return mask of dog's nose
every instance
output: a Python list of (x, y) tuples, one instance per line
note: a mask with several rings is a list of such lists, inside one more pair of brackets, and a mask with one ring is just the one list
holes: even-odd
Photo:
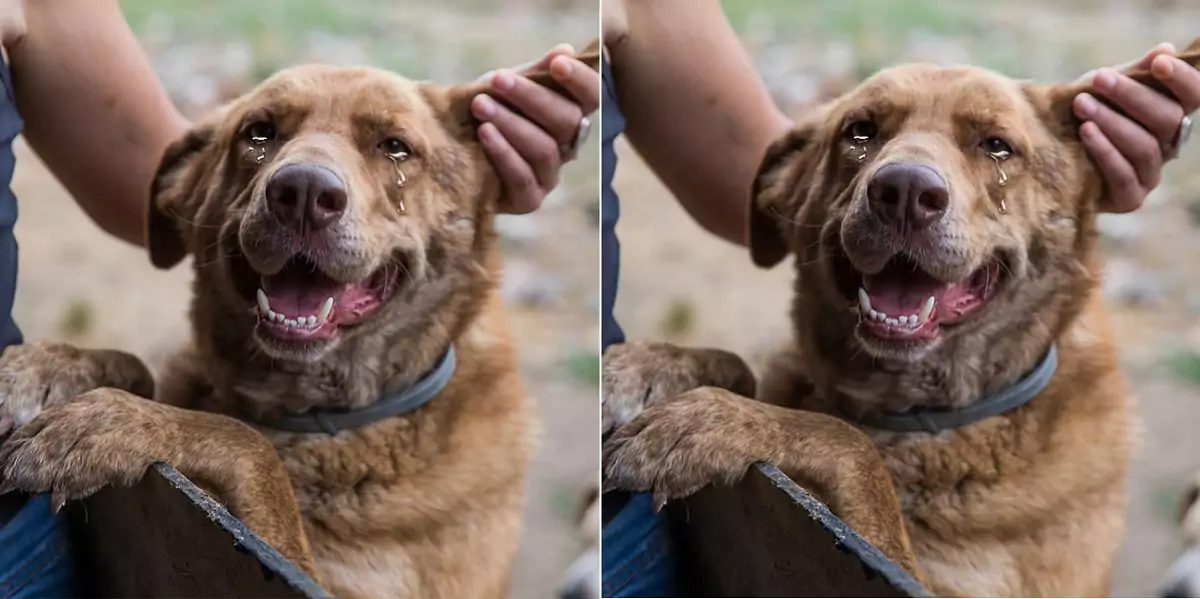
[(317, 164), (298, 163), (284, 166), (273, 174), (267, 185), (266, 196), (270, 209), (283, 223), (299, 228), (305, 225), (314, 230), (320, 230), (337, 221), (344, 213), (347, 203), (347, 192), (339, 176), (328, 168)]
[(945, 182), (939, 174), (930, 167), (916, 163), (892, 163), (882, 167), (873, 176), (868, 188), (868, 197), (872, 211), (885, 223), (901, 229), (921, 230), (936, 222), (944, 215), (949, 204), (949, 193)]

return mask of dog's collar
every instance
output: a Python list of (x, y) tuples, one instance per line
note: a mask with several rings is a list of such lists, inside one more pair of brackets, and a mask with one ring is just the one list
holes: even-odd
[(386, 395), (368, 407), (353, 411), (325, 409), (314, 409), (302, 414), (286, 414), (261, 420), (257, 423), (264, 427), (292, 433), (326, 433), (333, 436), (340, 431), (358, 428), (413, 411), (425, 405), (439, 394), (449, 382), (456, 368), (455, 348), (451, 345), (433, 369), (411, 386)]
[(1039, 363), (1027, 374), (1012, 385), (996, 393), (988, 395), (961, 409), (918, 408), (902, 413), (874, 413), (865, 415), (856, 421), (870, 428), (895, 432), (926, 432), (932, 434), (968, 425), (990, 417), (998, 415), (1028, 403), (1047, 387), (1054, 375), (1058, 365), (1056, 345), (1052, 344)]

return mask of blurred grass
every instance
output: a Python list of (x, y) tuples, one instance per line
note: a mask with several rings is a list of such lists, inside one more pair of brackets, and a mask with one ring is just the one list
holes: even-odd
[(969, 35), (982, 25), (977, 16), (977, 11), (970, 10), (967, 3), (938, 0), (814, 0), (803, 2), (792, 0), (723, 0), (722, 5), (731, 23), (737, 30), (746, 31), (756, 17), (768, 15), (773, 26), (792, 33), (814, 35), (822, 38), (837, 37), (883, 36), (884, 43), (906, 35), (915, 29), (937, 34)]
[(1200, 386), (1200, 355), (1190, 350), (1181, 350), (1168, 357), (1166, 364), (1173, 375), (1182, 380), (1192, 384)]
[(601, 362), (599, 357), (596, 353), (588, 351), (576, 351), (567, 356), (564, 361), (563, 365), (571, 379), (587, 386), (597, 386), (600, 380), (601, 372)]

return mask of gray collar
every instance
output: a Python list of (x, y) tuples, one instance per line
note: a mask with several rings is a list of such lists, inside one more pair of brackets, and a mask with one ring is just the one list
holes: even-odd
[(927, 432), (931, 434), (968, 425), (990, 417), (998, 415), (1028, 403), (1048, 386), (1056, 370), (1058, 362), (1056, 345), (1052, 345), (1034, 369), (1012, 385), (994, 394), (988, 395), (961, 409), (918, 408), (902, 413), (872, 413), (857, 419), (858, 423), (871, 428), (896, 432)]
[(350, 411), (340, 410), (314, 409), (301, 414), (286, 414), (260, 420), (258, 424), (267, 428), (296, 433), (325, 433), (335, 436), (339, 431), (362, 427), (416, 410), (435, 398), (448, 384), (456, 368), (456, 357), (454, 349), (451, 345), (444, 355), (431, 371), (411, 386), (384, 396), (374, 403), (362, 409)]

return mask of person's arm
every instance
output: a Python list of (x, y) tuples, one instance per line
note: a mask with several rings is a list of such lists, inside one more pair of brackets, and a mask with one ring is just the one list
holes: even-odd
[[(1074, 104), (1075, 112), (1084, 122), (1080, 130), (1081, 137), (1089, 154), (1100, 169), (1108, 186), (1108, 191), (1101, 206), (1102, 210), (1119, 213), (1130, 212), (1140, 207), (1146, 197), (1160, 182), (1164, 158), (1161, 146), (1172, 144), (1179, 132), (1182, 118), (1200, 108), (1200, 72), (1178, 59), (1164, 54), (1174, 54), (1175, 48), (1170, 44), (1160, 44), (1140, 59), (1127, 65), (1094, 71), (1084, 75), (1080, 81), (1091, 81), (1094, 89), (1122, 108), (1129, 116), (1124, 116), (1099, 102), (1088, 93), (1077, 95)], [(1172, 92), (1176, 99), (1172, 99), (1127, 77), (1126, 72), (1147, 69)]]
[(105, 231), (134, 244), (143, 244), (143, 227), (150, 182), (166, 145), (184, 133), (189, 124), (172, 104), (124, 18), (117, 0), (26, 0), (24, 4), (26, 34), (8, 49), (17, 105), (25, 124), (25, 136), (36, 153), (86, 212)]
[[(575, 51), (569, 44), (563, 44), (551, 50), (538, 60), (516, 68), (494, 71), (483, 76), (490, 81), (490, 92), (476, 97), (472, 104), (473, 114), (482, 122), (476, 134), (506, 189), (505, 203), (500, 206), (501, 212), (521, 214), (536, 210), (548, 193), (558, 185), (560, 167), (574, 157), (563, 154), (562, 148), (570, 148), (580, 132), (581, 120), (599, 108), (600, 75), (570, 55)], [(546, 68), (570, 95), (564, 97), (519, 75)], [(490, 93), (508, 100), (517, 111), (510, 110), (492, 99)]]
[[(747, 204), (752, 181), (767, 146), (793, 126), (773, 102), (744, 47), (729, 24), (718, 0), (623, 0), (624, 17), (605, 14), (605, 42), (611, 58), (619, 103), (626, 122), (625, 137), (696, 221), (707, 230), (737, 244), (745, 244)], [(623, 26), (624, 31), (610, 31)]]

